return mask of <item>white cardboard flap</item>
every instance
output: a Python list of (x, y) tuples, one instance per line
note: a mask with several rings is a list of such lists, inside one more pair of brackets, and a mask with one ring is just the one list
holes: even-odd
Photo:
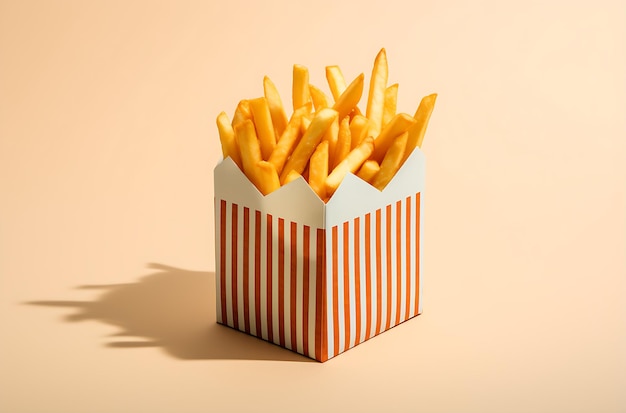
[(230, 157), (218, 164), (214, 170), (215, 198), (226, 199), (231, 202), (241, 204), (253, 209), (264, 211), (281, 218), (315, 228), (324, 228), (325, 204), (315, 193), (302, 177), (295, 180), (266, 196), (262, 195), (233, 161)]
[(416, 148), (384, 190), (380, 191), (353, 174), (348, 173), (328, 203), (326, 204), (318, 197), (302, 177), (295, 180), (266, 196), (262, 195), (233, 161), (228, 158), (219, 163), (214, 170), (215, 190), (215, 197), (269, 213), (286, 220), (296, 222), (316, 228), (329, 228), (388, 205), (398, 200), (422, 191), (424, 187), (425, 159), (423, 152)]

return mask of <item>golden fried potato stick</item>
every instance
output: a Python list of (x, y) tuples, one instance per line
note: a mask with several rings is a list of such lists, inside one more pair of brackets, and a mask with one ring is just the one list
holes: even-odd
[(377, 136), (380, 132), (382, 128), (382, 124), (385, 96), (385, 91), (387, 86), (388, 74), (388, 65), (385, 48), (382, 48), (379, 52), (375, 59), (370, 82), (366, 112), (366, 116), (370, 121), (369, 136)]
[(345, 90), (347, 88), (347, 84), (339, 66), (327, 66), (325, 70), (326, 76), (327, 81), (333, 97), (336, 102)]
[(262, 161), (260, 145), (256, 133), (253, 122), (248, 119), (234, 126), (235, 135), (240, 149), (243, 168), (244, 173), (253, 184), (258, 187), (257, 170), (257, 164)]
[(330, 101), (326, 94), (322, 90), (311, 84), (309, 84), (310, 93), (313, 103), (315, 110), (317, 111), (323, 108), (330, 107), (331, 105)]
[(294, 111), (300, 107), (306, 104), (310, 101), (309, 80), (309, 72), (307, 67), (301, 65), (295, 64), (293, 67), (292, 101)]
[(374, 139), (371, 137), (367, 137), (362, 143), (350, 152), (346, 158), (335, 167), (326, 180), (326, 187), (327, 195), (330, 196), (334, 193), (348, 172), (355, 173), (370, 156), (374, 148)]
[(326, 198), (326, 192), (325, 181), (328, 176), (329, 164), (329, 141), (321, 141), (318, 145), (311, 157), (309, 163), (309, 185), (313, 190), (322, 200)]
[(414, 118), (404, 113), (400, 113), (393, 117), (392, 119), (381, 132), (377, 138), (376, 136), (374, 153), (372, 154), (372, 158), (378, 162), (381, 163), (388, 149), (391, 145), (395, 137), (398, 136), (406, 131), (417, 122)]
[(238, 165), (240, 169), (243, 169), (239, 147), (236, 139), (234, 130), (228, 117), (225, 112), (221, 112), (218, 116), (216, 120), (223, 153), (223, 158), (231, 157), (232, 160)]
[(347, 156), (351, 149), (350, 118), (347, 116), (342, 119), (338, 129), (338, 137), (336, 145), (333, 156), (330, 158), (332, 159), (331, 168), (333, 168), (343, 160)]
[(280, 183), (278, 175), (276, 170), (272, 164), (266, 161), (261, 161), (257, 163), (256, 167), (257, 181), (258, 179), (257, 187), (262, 194), (266, 195), (272, 192), (280, 187)]
[(287, 175), (293, 170), (301, 174), (304, 170), (308, 162), (310, 157), (321, 140), (326, 131), (335, 120), (339, 114), (334, 110), (329, 108), (325, 108), (317, 112), (310, 125), (287, 161), (281, 173), (280, 178), (281, 183), (284, 183)]
[(263, 160), (268, 160), (276, 144), (276, 138), (268, 103), (265, 97), (261, 97), (250, 100), (250, 107), (256, 131), (260, 144), (261, 151)]
[(365, 116), (361, 115), (355, 115), (350, 122), (351, 144), (351, 149), (353, 149), (360, 144), (367, 135), (368, 131), (369, 120)]
[(357, 105), (361, 98), (363, 92), (364, 74), (362, 73), (355, 78), (336, 101), (333, 107), (338, 113), (339, 119), (342, 119), (350, 113)]
[(278, 137), (282, 135), (288, 122), (287, 116), (281, 99), (278, 91), (274, 83), (270, 79), (269, 77), (265, 76), (263, 80), (264, 94), (268, 104), (271, 116), (273, 126), (274, 126), (276, 136)]
[(414, 116), (416, 120), (416, 124), (411, 127), (408, 131), (409, 135), (407, 143), (407, 148), (403, 161), (407, 159), (413, 151), (415, 147), (421, 147), (428, 124), (437, 98), (437, 93), (423, 97)]
[(337, 117), (326, 131), (322, 139), (324, 141), (329, 141), (329, 164), (332, 169), (334, 159), (334, 155), (337, 145), (339, 130), (339, 121)]
[(395, 175), (401, 165), (405, 153), (408, 135), (408, 131), (395, 138), (393, 142), (380, 165), (380, 169), (371, 182), (373, 186), (382, 191)]
[(292, 170), (286, 177), (284, 182), (283, 185), (285, 185), (297, 179), (303, 175), (301, 175), (298, 173), (296, 171)]
[(382, 124), (381, 128), (384, 128), (387, 123), (396, 115), (397, 102), (398, 86), (398, 82), (386, 88), (385, 93), (384, 106)]
[(371, 160), (366, 160), (363, 164), (357, 173), (358, 177), (371, 184), (372, 181), (375, 175), (380, 171), (380, 167), (377, 161)]
[(281, 173), (286, 161), (296, 145), (298, 139), (301, 135), (301, 125), (304, 114), (308, 112), (309, 109), (305, 105), (294, 112), (283, 134), (278, 141), (268, 160), (269, 162), (273, 164), (279, 175)]
[(301, 135), (304, 135), (308, 129), (310, 125), (313, 118), (314, 114), (310, 113), (308, 113), (302, 116), (301, 127)]
[(238, 104), (234, 113), (232, 123), (233, 128), (237, 124), (241, 123), (247, 119), (252, 119), (252, 113), (251, 113), (249, 101), (243, 98)]

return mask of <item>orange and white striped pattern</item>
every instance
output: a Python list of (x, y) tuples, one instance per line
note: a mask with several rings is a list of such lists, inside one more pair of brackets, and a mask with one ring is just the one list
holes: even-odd
[(382, 208), (329, 228), (313, 228), (221, 199), (215, 199), (216, 223), (217, 321), (317, 360), (324, 361), (420, 313), (419, 259), (420, 255), (420, 192)]

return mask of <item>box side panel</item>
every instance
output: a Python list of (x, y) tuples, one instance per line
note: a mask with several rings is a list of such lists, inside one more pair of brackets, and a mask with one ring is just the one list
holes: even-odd
[(328, 277), (326, 293), (328, 318), (328, 356), (333, 357), (386, 330), (417, 315), (420, 307), (420, 246), (419, 242), (421, 193), (417, 192), (373, 211), (328, 228), (326, 233), (327, 257), (326, 269)]
[(417, 297), (418, 301), (416, 305), (418, 315), (422, 313), (422, 290), (423, 292), (422, 283), (422, 272), (420, 271), (421, 267), (422, 257), (422, 249), (420, 244), (423, 239), (422, 234), (422, 227), (423, 229), (422, 220), (423, 213), (422, 215), (423, 198), (421, 193), (418, 193), (416, 201), (417, 213), (414, 230), (415, 230), (417, 235), (415, 248), (416, 250), (416, 256), (417, 286)]
[(327, 287), (328, 279), (327, 275), (326, 256), (327, 252), (326, 233), (325, 229), (317, 229), (317, 245), (316, 249), (317, 253), (316, 262), (316, 305), (315, 309), (316, 313), (315, 324), (315, 359), (322, 362), (326, 361), (329, 357), (328, 350), (328, 340), (327, 336), (328, 332), (327, 325), (328, 314), (327, 307)]
[(324, 230), (281, 218), (266, 212), (223, 199), (216, 198), (215, 205), (216, 227), (216, 275), (217, 321), (223, 324), (321, 361), (325, 360), (325, 341), (321, 339), (325, 334), (325, 316), (323, 309), (325, 276), (324, 272), (325, 240)]
[(215, 278), (216, 282), (216, 321), (221, 324), (225, 324), (226, 312), (224, 295), (225, 289), (226, 255), (226, 225), (227, 221), (225, 216), (226, 210), (226, 202), (215, 197), (214, 201), (215, 231), (215, 258), (216, 274)]

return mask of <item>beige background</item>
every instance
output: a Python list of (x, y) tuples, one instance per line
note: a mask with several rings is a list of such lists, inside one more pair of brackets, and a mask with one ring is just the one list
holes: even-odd
[[(626, 412), (626, 165), (626, 5), (623, 1), (563, 2), (398, 2), (250, 2), (0, 1), (0, 413), (305, 411), (544, 412)], [(220, 157), (214, 117), (224, 109), (231, 115), (239, 98), (260, 96), (264, 74), (273, 78), (288, 103), (292, 63), (308, 65), (313, 83), (325, 87), (323, 66), (339, 63), (348, 79), (370, 71), (375, 54), (383, 45), (388, 51), (391, 82), (400, 82), (399, 109), (412, 114), (423, 94), (440, 93), (423, 149), (428, 157), (423, 240), (424, 314), (322, 365), (215, 324), (212, 169)]]

